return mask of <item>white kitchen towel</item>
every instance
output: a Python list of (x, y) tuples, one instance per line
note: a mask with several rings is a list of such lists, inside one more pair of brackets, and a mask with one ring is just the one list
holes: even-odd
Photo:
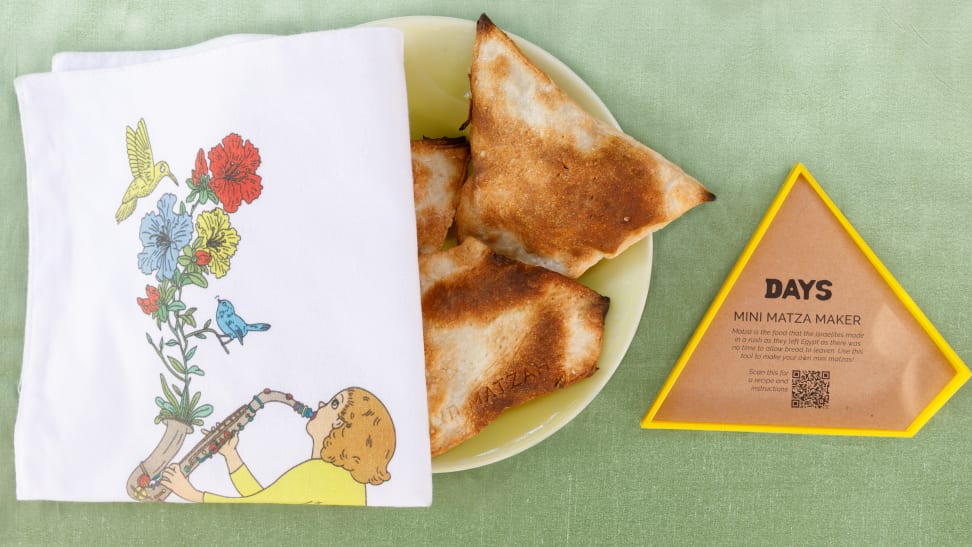
[(429, 505), (432, 497), (402, 36), (393, 29), (367, 28), (215, 43), (169, 55), (106, 63), (116, 68), (29, 75), (16, 79), (26, 151), (30, 231), (27, 327), (15, 445), (18, 498), (89, 501), (142, 500), (393, 505)]
[(75, 70), (112, 68), (174, 58), (203, 52), (236, 44), (268, 38), (274, 36), (263, 34), (232, 34), (218, 37), (196, 44), (180, 48), (161, 50), (105, 51), (89, 52), (84, 51), (60, 52), (53, 56), (51, 70), (55, 72)]

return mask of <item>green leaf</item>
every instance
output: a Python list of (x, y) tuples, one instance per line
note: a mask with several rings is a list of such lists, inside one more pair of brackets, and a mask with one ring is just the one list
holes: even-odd
[(177, 396), (179, 396), (181, 400), (183, 397), (182, 389), (180, 387), (173, 383), (172, 385), (171, 383), (171, 387)]
[(189, 266), (192, 262), (192, 257), (184, 255), (180, 255), (177, 259), (178, 264), (184, 267), (185, 267)]
[[(189, 417), (189, 412), (187, 407), (188, 401), (186, 397), (182, 395), (180, 402), (180, 417)], [(189, 386), (187, 381), (186, 390), (188, 391)]]
[(182, 286), (183, 285), (182, 278), (182, 274), (179, 269), (175, 269), (173, 272), (173, 280), (174, 284), (178, 286)]
[(213, 319), (208, 319), (204, 324), (204, 329), (208, 329), (210, 327), (212, 320)]
[(171, 339), (164, 344), (169, 347), (173, 347), (177, 345), (178, 343), (178, 341), (174, 339)]
[(159, 316), (158, 319), (160, 322), (167, 322), (168, 318), (168, 309), (164, 304), (160, 304), (158, 312)]
[(155, 397), (155, 404), (162, 410), (168, 410), (170, 411), (175, 409), (170, 403), (161, 397)]
[(200, 339), (205, 339), (207, 338), (205, 334), (201, 333), (200, 333), (195, 336)]
[(194, 328), (196, 327), (196, 322), (194, 316), (195, 311), (197, 311), (197, 307), (191, 307), (183, 313), (181, 316), (185, 323), (189, 325)]
[[(195, 184), (192, 179), (191, 177), (187, 178), (185, 182), (188, 187), (191, 188), (195, 188)], [(186, 201), (191, 201), (191, 197), (186, 199), (188, 200)], [(191, 193), (190, 196), (192, 195)]]
[(182, 364), (176, 359), (168, 355), (168, 360), (175, 370), (180, 373), (184, 373), (187, 371)]
[(186, 214), (186, 207), (185, 202), (180, 202), (180, 214), (182, 215)]
[(187, 275), (188, 279), (193, 283), (203, 288), (208, 287), (208, 282), (204, 276), (199, 273), (194, 272)]
[(173, 409), (179, 404), (176, 398), (169, 389), (166, 382), (164, 377), (160, 372), (160, 379), (164, 394), (166, 398), (171, 405)]
[(206, 404), (201, 406), (192, 412), (192, 418), (203, 418), (208, 416), (213, 413), (213, 406), (209, 404)]
[(172, 288), (171, 283), (169, 279), (165, 279), (159, 286), (160, 298), (160, 302), (168, 302), (174, 292), (174, 288)]
[(198, 202), (200, 205), (205, 204), (208, 198), (209, 194), (209, 193), (208, 189), (204, 189), (200, 190), (200, 196)]
[(196, 392), (194, 396), (192, 398), (190, 402), (189, 407), (190, 412), (192, 412), (195, 408), (201, 396), (201, 392)]
[(193, 346), (187, 351), (185, 357), (185, 361), (188, 363), (189, 360), (191, 360), (195, 353), (197, 348), (197, 346)]
[(154, 418), (154, 422), (156, 425), (162, 422), (163, 417), (161, 413)]
[(204, 425), (204, 422), (200, 419), (193, 419), (191, 423), (196, 426), (200, 427)]
[(187, 372), (189, 374), (195, 374), (200, 376), (204, 376), (205, 374), (203, 370), (198, 367), (194, 365), (190, 367), (189, 368)]
[(181, 311), (186, 309), (186, 305), (181, 301), (177, 300), (168, 305), (168, 310), (171, 312)]
[(149, 333), (146, 333), (146, 338), (149, 344), (154, 347), (155, 345), (154, 341)]
[(210, 200), (214, 203), (220, 203), (219, 199), (215, 193), (209, 188), (207, 188), (207, 192)]

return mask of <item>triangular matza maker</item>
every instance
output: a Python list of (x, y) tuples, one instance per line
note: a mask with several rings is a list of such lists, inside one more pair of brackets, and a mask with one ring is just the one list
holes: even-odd
[[(18, 498), (76, 501), (180, 501), (422, 506), (431, 504), (431, 476), (402, 37), (397, 30), (376, 28), (329, 31), (242, 43), (234, 38), (170, 55), (147, 54), (94, 60), (115, 68), (23, 76), (16, 81), (24, 135), (30, 212), (30, 240), (27, 324), (15, 447)], [(69, 407), (75, 410), (53, 420), (49, 409)]]
[(641, 423), (643, 428), (912, 437), (969, 378), (970, 371), (905, 292), (802, 164), (797, 164), (789, 176)]

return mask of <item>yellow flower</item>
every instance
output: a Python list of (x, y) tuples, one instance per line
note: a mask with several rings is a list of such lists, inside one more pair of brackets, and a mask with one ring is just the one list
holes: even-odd
[(201, 250), (209, 254), (211, 258), (208, 265), (212, 273), (218, 278), (225, 276), (230, 267), (230, 259), (236, 252), (240, 237), (236, 229), (231, 226), (229, 215), (219, 208), (200, 213), (196, 221), (196, 229), (198, 236), (193, 247), (196, 251)]

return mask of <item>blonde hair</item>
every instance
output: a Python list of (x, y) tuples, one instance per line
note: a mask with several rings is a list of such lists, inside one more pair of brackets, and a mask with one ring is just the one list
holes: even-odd
[(387, 466), (394, 453), (396, 445), (395, 429), (390, 414), (382, 402), (373, 394), (361, 388), (352, 387), (345, 390), (347, 396), (345, 404), (339, 416), (343, 423), (332, 430), (324, 441), (321, 456), (323, 460), (343, 468), (350, 472), (354, 480), (363, 484), (378, 485), (390, 479)]

